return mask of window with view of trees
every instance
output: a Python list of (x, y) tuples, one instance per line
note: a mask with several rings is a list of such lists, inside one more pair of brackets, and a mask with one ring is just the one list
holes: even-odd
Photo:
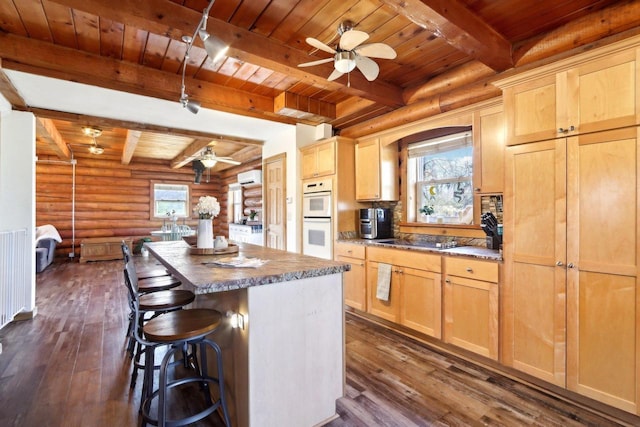
[(472, 132), (468, 131), (412, 143), (408, 145), (408, 160), (409, 181), (410, 185), (414, 185), (415, 207), (414, 217), (420, 222), (452, 224), (470, 224), (473, 219), (473, 189), (472, 185), (473, 169), (472, 157), (473, 153)]
[(152, 213), (152, 217), (157, 218), (171, 216), (181, 217), (181, 218), (190, 216), (189, 195), (189, 186), (184, 184), (158, 183), (152, 183), (152, 200), (153, 206)]

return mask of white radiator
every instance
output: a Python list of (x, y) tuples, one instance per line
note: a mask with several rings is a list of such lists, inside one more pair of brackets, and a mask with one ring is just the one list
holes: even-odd
[(27, 302), (29, 287), (29, 274), (27, 270), (29, 252), (27, 247), (31, 246), (27, 240), (27, 229), (20, 230), (0, 232), (0, 329), (8, 323), (14, 318), (14, 316), (27, 306)]

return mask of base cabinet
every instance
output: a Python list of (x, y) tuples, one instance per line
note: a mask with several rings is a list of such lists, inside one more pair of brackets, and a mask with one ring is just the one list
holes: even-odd
[(336, 261), (348, 262), (351, 266), (350, 271), (343, 273), (343, 285), (344, 303), (352, 308), (363, 311), (367, 311), (367, 294), (365, 260), (365, 246), (361, 245), (336, 242), (334, 249)]
[(460, 258), (444, 257), (445, 274), (444, 293), (444, 341), (492, 359), (498, 360), (499, 338), (499, 304), (498, 267), (497, 263)]
[[(441, 256), (407, 251), (369, 247), (367, 255), (367, 274), (368, 312), (383, 319), (402, 325), (435, 338), (441, 338)], [(387, 301), (377, 298), (378, 276), (379, 268), (382, 263), (390, 264), (391, 271), (389, 297)], [(419, 269), (414, 266), (424, 267)]]

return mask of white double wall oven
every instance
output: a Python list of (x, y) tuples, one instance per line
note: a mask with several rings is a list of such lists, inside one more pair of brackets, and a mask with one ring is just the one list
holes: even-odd
[(302, 230), (303, 234), (302, 245), (302, 251), (304, 255), (308, 255), (326, 259), (332, 259), (333, 255), (333, 236), (332, 232), (333, 220), (332, 216), (333, 208), (332, 183), (331, 179), (310, 181), (303, 182), (303, 204), (302, 209), (303, 217)]

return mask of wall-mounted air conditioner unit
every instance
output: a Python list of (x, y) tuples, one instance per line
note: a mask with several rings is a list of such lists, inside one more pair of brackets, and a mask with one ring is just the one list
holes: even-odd
[(253, 170), (245, 172), (239, 173), (237, 178), (239, 184), (244, 186), (249, 185), (260, 185), (262, 182), (262, 171), (258, 170)]

